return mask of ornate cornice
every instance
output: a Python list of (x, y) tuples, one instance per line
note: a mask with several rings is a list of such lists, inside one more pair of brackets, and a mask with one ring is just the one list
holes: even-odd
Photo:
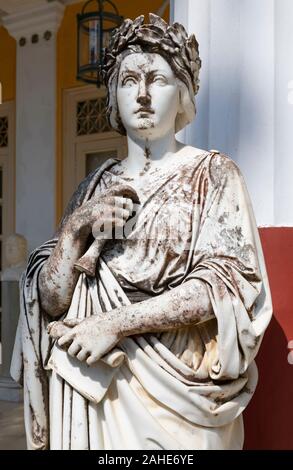
[(13, 36), (16, 40), (23, 39), (39, 35), (43, 35), (46, 31), (52, 34), (56, 33), (62, 20), (65, 7), (60, 1), (55, 1), (40, 6), (36, 6), (19, 12), (3, 16), (2, 21), (3, 26), (7, 29), (11, 36)]

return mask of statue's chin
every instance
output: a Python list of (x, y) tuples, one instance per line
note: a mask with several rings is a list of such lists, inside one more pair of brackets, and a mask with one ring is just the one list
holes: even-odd
[(140, 118), (138, 121), (137, 128), (140, 130), (145, 130), (154, 128), (155, 125), (153, 120), (147, 117), (145, 118)]
[(144, 117), (131, 122), (128, 126), (124, 124), (127, 133), (136, 135), (141, 138), (146, 139), (157, 138), (164, 134), (161, 132), (161, 128), (158, 124), (153, 118), (149, 117)]

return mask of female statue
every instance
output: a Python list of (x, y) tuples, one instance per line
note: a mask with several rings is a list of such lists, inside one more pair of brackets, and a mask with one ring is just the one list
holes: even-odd
[[(33, 252), (22, 280), (22, 311), (12, 365), (13, 378), (24, 383), (26, 429), (29, 449), (241, 449), (243, 444), (242, 413), (250, 400), (257, 384), (257, 372), (254, 360), (272, 313), (270, 294), (260, 241), (248, 194), (239, 169), (228, 156), (215, 151), (207, 151), (180, 144), (174, 135), (195, 117), (194, 96), (198, 90), (200, 62), (197, 41), (193, 35), (188, 37), (183, 26), (177, 23), (169, 26), (158, 16), (150, 13), (149, 24), (144, 24), (144, 17), (125, 21), (114, 35), (106, 54), (104, 74), (108, 92), (108, 114), (113, 128), (128, 137), (128, 157), (122, 161), (110, 159), (83, 181), (72, 198), (54, 238)], [(98, 250), (94, 275), (86, 270), (80, 271), (79, 261), (93, 242)], [(139, 201), (139, 210), (133, 224), (123, 236), (109, 237), (113, 229), (123, 229), (131, 218), (134, 204)], [(94, 241), (96, 223), (102, 227), (110, 239)]]

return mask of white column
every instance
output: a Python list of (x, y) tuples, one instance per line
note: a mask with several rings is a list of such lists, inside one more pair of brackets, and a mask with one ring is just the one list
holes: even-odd
[(275, 0), (275, 47), (276, 51), (275, 64), (275, 126), (276, 130), (275, 135), (275, 184), (274, 188), (275, 196), (275, 205), (274, 209), (275, 217), (275, 224), (285, 226), (293, 226), (293, 117), (293, 59), (292, 55), (293, 33), (293, 4), (292, 0), (283, 0), (279, 1)]
[(275, 0), (246, 0), (239, 2), (241, 8), (239, 62), (240, 73), (239, 92), (240, 101), (239, 106), (239, 146), (235, 158), (243, 172), (248, 185), (259, 225), (274, 225), (274, 173), (275, 159), (274, 144), (276, 123), (275, 118), (274, 100), (275, 82), (275, 39), (274, 41)]
[[(207, 53), (209, 57), (210, 64), (208, 82), (209, 80), (209, 98), (208, 148), (214, 148), (229, 153), (234, 159), (237, 155), (239, 134), (239, 116), (241, 69), (240, 64), (241, 60), (239, 52), (240, 50), (240, 5), (238, 1), (224, 0), (217, 1), (211, 0), (210, 33), (210, 40)], [(197, 119), (201, 119), (200, 115)]]
[(179, 140), (183, 141), (191, 145), (201, 148), (208, 148), (209, 118), (209, 72), (210, 28), (210, 0), (171, 0), (170, 11), (171, 9), (172, 21), (176, 21), (184, 25), (189, 34), (194, 33), (199, 43), (199, 50), (202, 61), (202, 66), (200, 74), (200, 90), (196, 99), (197, 117), (193, 124), (189, 125), (182, 131), (178, 135)]
[(199, 41), (203, 68), (201, 75), (201, 87), (198, 98), (198, 115), (195, 122), (183, 136), (185, 142), (207, 149), (216, 148), (232, 157), (241, 168), (247, 183), (259, 225), (293, 225), (293, 186), (291, 182), (293, 173), (293, 141), (292, 137), (293, 121), (293, 61), (290, 55), (289, 45), (293, 42), (293, 5), (291, 0), (183, 0), (173, 0), (174, 21), (182, 21), (190, 33), (194, 32)]
[[(16, 119), (16, 230), (27, 238), (30, 251), (50, 237), (54, 231), (55, 223), (55, 164), (56, 142), (56, 34), (63, 15), (64, 6), (56, 1), (3, 17), (3, 24), (17, 41)], [(21, 41), (26, 44), (21, 46)]]

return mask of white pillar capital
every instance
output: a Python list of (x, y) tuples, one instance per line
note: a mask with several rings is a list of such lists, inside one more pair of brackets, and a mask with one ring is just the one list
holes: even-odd
[(3, 25), (8, 31), (10, 35), (16, 39), (31, 37), (36, 34), (43, 35), (46, 31), (50, 31), (53, 35), (57, 32), (61, 23), (63, 16), (65, 7), (64, 4), (58, 1), (53, 1), (55, 2), (46, 3), (29, 8), (10, 14), (3, 16), (2, 21)]

